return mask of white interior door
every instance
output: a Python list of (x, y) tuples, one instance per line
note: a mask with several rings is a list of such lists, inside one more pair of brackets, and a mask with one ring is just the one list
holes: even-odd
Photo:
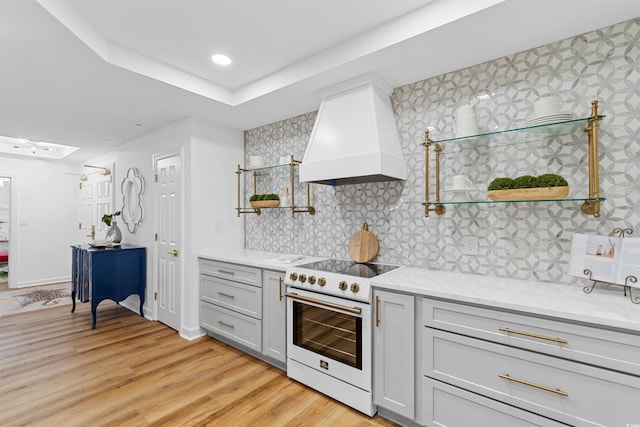
[(182, 270), (181, 257), (182, 243), (181, 228), (182, 192), (181, 183), (182, 178), (181, 169), (181, 157), (178, 153), (168, 157), (156, 158), (155, 165), (157, 184), (157, 216), (158, 221), (157, 246), (157, 319), (177, 331), (180, 327), (181, 287)]
[(114, 167), (110, 167), (108, 175), (103, 172), (92, 173), (88, 175), (86, 181), (80, 181), (80, 219), (79, 228), (81, 233), (80, 238), (81, 241), (87, 241), (91, 240), (92, 226), (95, 231), (95, 239), (104, 239), (108, 228), (101, 220), (104, 214), (112, 213), (115, 211), (114, 186), (112, 172)]

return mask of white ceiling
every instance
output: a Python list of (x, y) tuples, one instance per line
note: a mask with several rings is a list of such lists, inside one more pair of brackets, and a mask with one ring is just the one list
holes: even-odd
[[(640, 16), (640, 0), (353, 0), (0, 0), (0, 136), (80, 146), (67, 160), (81, 162), (170, 123), (192, 116), (245, 130), (318, 109), (321, 89), (371, 71), (396, 87)], [(209, 57), (219, 52), (229, 55), (235, 62), (227, 69), (213, 64)]]

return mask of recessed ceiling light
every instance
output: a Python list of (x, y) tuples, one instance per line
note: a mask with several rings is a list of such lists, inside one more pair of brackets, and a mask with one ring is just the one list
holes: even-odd
[(231, 64), (231, 60), (228, 56), (220, 54), (215, 54), (211, 56), (211, 60), (215, 63), (219, 65), (227, 65)]

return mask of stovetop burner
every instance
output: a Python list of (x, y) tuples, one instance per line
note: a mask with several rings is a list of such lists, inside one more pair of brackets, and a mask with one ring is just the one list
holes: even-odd
[(337, 259), (327, 259), (307, 264), (299, 265), (296, 267), (300, 268), (353, 276), (364, 278), (372, 278), (398, 268), (400, 266), (384, 264), (358, 263), (352, 261)]

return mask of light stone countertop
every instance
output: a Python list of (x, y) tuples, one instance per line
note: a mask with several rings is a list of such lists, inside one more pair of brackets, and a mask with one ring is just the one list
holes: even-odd
[[(628, 295), (624, 296), (622, 288), (605, 289), (597, 285), (591, 294), (584, 293), (581, 286), (540, 282), (409, 267), (404, 267), (372, 279), (372, 285), (376, 288), (487, 306), (495, 308), (522, 312), (592, 324), (610, 328), (624, 329), (640, 334), (640, 304), (632, 304)], [(273, 270), (284, 271), (293, 266), (317, 261), (326, 258), (320, 257), (244, 249), (217, 253), (200, 254), (198, 258), (215, 260)], [(640, 298), (640, 289), (633, 289), (634, 295)], [(583, 285), (591, 285), (590, 281), (584, 280)]]
[[(551, 317), (589, 323), (605, 327), (626, 329), (640, 334), (640, 304), (632, 303), (628, 295), (624, 296), (622, 287), (609, 289), (596, 286), (591, 294), (583, 293), (583, 286), (520, 280), (426, 269), (407, 267), (392, 271), (371, 280), (375, 288), (411, 293), (424, 296), (482, 305), (500, 309), (511, 310)], [(640, 297), (640, 288), (633, 290), (635, 297)], [(584, 285), (592, 285), (590, 281), (584, 279)]]
[(226, 250), (220, 253), (199, 254), (198, 258), (215, 260), (244, 265), (260, 268), (284, 271), (293, 266), (313, 262), (324, 259), (323, 257), (309, 256), (297, 254), (292, 254), (264, 251), (245, 249), (232, 251)]

